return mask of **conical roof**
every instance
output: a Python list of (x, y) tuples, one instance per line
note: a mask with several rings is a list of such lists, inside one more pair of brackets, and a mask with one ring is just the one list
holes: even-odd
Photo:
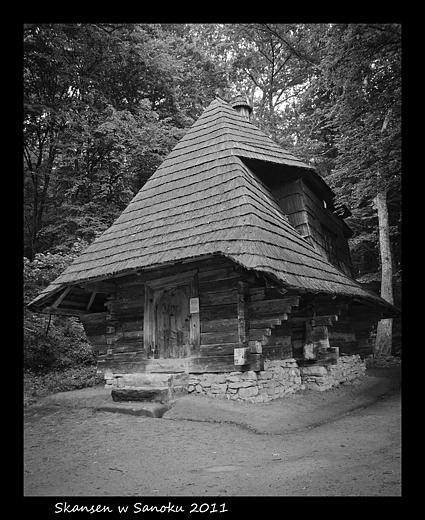
[(68, 285), (110, 277), (132, 271), (213, 254), (220, 254), (247, 268), (271, 275), (286, 287), (312, 291), (363, 297), (383, 301), (378, 296), (363, 289), (359, 284), (323, 258), (290, 224), (266, 187), (244, 162), (244, 159), (255, 159), (271, 163), (311, 170), (310, 167), (280, 147), (220, 98), (215, 98), (113, 224), (29, 305), (37, 309), (49, 295)]

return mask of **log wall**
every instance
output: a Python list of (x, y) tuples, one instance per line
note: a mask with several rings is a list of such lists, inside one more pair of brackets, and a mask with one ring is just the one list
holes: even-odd
[[(249, 366), (234, 367), (234, 350), (248, 345), (248, 310), (246, 306), (246, 296), (248, 287), (244, 270), (229, 260), (220, 257), (198, 262), (194, 262), (117, 278), (115, 282), (115, 292), (105, 304), (107, 312), (96, 315), (86, 315), (82, 320), (93, 349), (98, 351), (98, 369), (103, 372), (125, 373), (144, 372), (220, 372), (232, 370), (259, 370), (261, 366), (261, 354), (252, 353)], [(153, 280), (182, 275), (190, 271), (196, 271), (197, 275), (200, 318), (200, 346), (198, 354), (187, 358), (169, 359), (150, 359), (149, 350), (144, 343), (144, 320), (146, 284)]]
[[(369, 344), (370, 329), (377, 316), (368, 316), (369, 310), (363, 306), (356, 306), (347, 298), (313, 295), (281, 294), (278, 287), (261, 275), (257, 275), (222, 257), (218, 257), (116, 278), (114, 289), (105, 305), (105, 312), (84, 315), (81, 319), (93, 349), (98, 351), (98, 370), (105, 373), (202, 373), (225, 373), (263, 370), (265, 362), (294, 358), (301, 363), (326, 365), (337, 363), (338, 352), (348, 355), (365, 351)], [(196, 273), (199, 302), (199, 347), (194, 355), (184, 358), (154, 359), (147, 350), (144, 341), (145, 315), (145, 292), (153, 280), (186, 275), (190, 272)], [(246, 359), (244, 365), (235, 365), (235, 349), (245, 349)]]

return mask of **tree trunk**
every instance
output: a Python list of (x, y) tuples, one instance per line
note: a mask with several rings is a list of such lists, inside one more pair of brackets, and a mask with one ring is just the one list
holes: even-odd
[[(374, 199), (378, 212), (379, 232), (381, 263), (382, 272), (381, 279), (381, 297), (390, 303), (393, 303), (393, 293), (392, 280), (393, 276), (392, 257), (390, 246), (388, 211), (385, 191), (379, 191), (376, 198)], [(376, 340), (374, 352), (375, 356), (386, 356), (391, 354), (392, 338), (392, 318), (379, 320), (378, 324)]]
[[(393, 288), (392, 281), (393, 277), (392, 256), (390, 245), (389, 222), (387, 200), (385, 183), (383, 181), (381, 173), (378, 172), (377, 184), (378, 188), (377, 196), (374, 200), (377, 210), (378, 215), (379, 237), (382, 275), (381, 273), (381, 297), (393, 305)], [(391, 354), (392, 340), (392, 330), (393, 318), (383, 319), (378, 322), (377, 333), (374, 351), (374, 356), (387, 356)], [(381, 134), (386, 130), (391, 114), (391, 109), (389, 109), (384, 120), (381, 130)]]

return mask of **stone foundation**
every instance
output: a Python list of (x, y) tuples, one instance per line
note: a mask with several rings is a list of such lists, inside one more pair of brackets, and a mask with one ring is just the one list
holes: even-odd
[(256, 371), (221, 373), (189, 374), (189, 393), (219, 397), (235, 400), (239, 400), (253, 403), (266, 402), (281, 397), (286, 394), (293, 393), (304, 388), (300, 374), (300, 370), (294, 358), (265, 362), (264, 371)]
[(175, 374), (153, 373), (131, 374), (105, 374), (106, 383), (105, 387), (112, 389), (117, 400), (146, 400), (151, 392), (157, 392), (157, 399), (161, 402), (178, 397), (187, 393), (212, 396), (254, 403), (267, 402), (304, 389), (322, 391), (327, 390), (342, 383), (363, 377), (366, 369), (366, 364), (358, 354), (350, 356), (341, 356), (335, 365), (324, 366), (320, 365), (299, 366), (294, 358), (264, 362), (264, 371), (255, 371), (219, 373), (190, 374), (184, 373)]
[(307, 389), (322, 391), (327, 390), (342, 383), (363, 377), (366, 370), (366, 363), (362, 361), (359, 355), (357, 354), (350, 356), (340, 356), (336, 365), (323, 366), (319, 365), (313, 365), (300, 367), (301, 375), (304, 384)]

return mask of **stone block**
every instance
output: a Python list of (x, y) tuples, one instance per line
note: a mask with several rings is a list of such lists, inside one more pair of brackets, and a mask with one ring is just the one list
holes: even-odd
[(272, 377), (272, 373), (268, 370), (266, 371), (259, 371), (257, 377), (258, 380), (264, 380), (271, 379)]
[(228, 384), (229, 388), (245, 388), (253, 386), (255, 383), (251, 381), (242, 381), (238, 382), (230, 383)]
[(313, 366), (300, 367), (300, 372), (302, 376), (316, 376), (327, 375), (327, 368), (321, 365), (311, 365)]
[(140, 387), (153, 386), (157, 387), (162, 386), (169, 386), (170, 380), (172, 376), (170, 374), (154, 373), (135, 373), (133, 374), (124, 374), (121, 378), (124, 384), (123, 386), (134, 387)]
[(238, 394), (241, 398), (247, 398), (252, 397), (258, 395), (259, 392), (258, 387), (256, 387), (250, 386), (252, 387), (240, 388)]
[(282, 367), (278, 366), (275, 366), (273, 370), (273, 379), (277, 380), (278, 381), (282, 381), (282, 380), (284, 376), (284, 370)]
[(136, 387), (132, 388), (126, 387), (128, 388), (114, 388), (111, 392), (112, 399), (114, 402), (127, 401), (157, 402), (165, 402), (169, 400), (170, 396), (169, 389), (164, 387), (162, 388), (151, 388), (153, 387), (146, 388)]
[(214, 393), (225, 393), (227, 389), (227, 384), (225, 383), (222, 384), (218, 383), (212, 383), (211, 388), (211, 392)]
[(319, 376), (315, 378), (315, 382), (319, 385), (323, 385), (328, 383), (328, 377), (321, 377)]
[(227, 382), (237, 382), (241, 381), (241, 374), (236, 374), (238, 375), (228, 375), (226, 378)]
[(251, 370), (241, 374), (241, 379), (244, 380), (257, 380), (257, 375), (255, 371), (251, 371)]

